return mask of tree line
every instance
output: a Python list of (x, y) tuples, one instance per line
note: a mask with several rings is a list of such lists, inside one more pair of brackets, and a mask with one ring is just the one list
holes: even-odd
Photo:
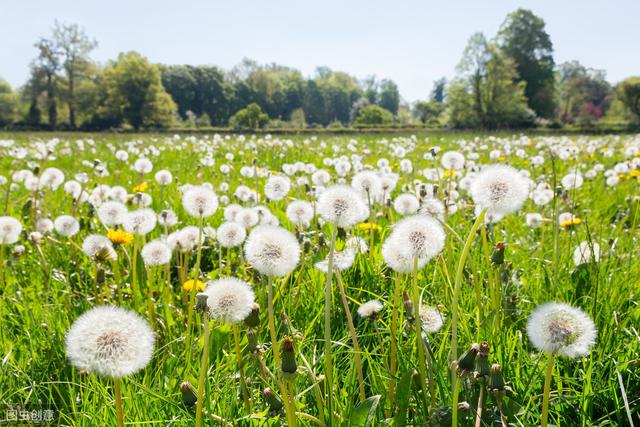
[(36, 56), (30, 65), (30, 77), (26, 84), (16, 90), (0, 79), (0, 127), (97, 130), (119, 128), (188, 128), (231, 127), (237, 129), (408, 125), (413, 126), (489, 129), (576, 125), (586, 126), (609, 121), (640, 123), (640, 77), (630, 77), (612, 87), (603, 70), (588, 68), (576, 61), (556, 65), (553, 56), (553, 45), (542, 18), (523, 8), (508, 15), (493, 39), (477, 32), (470, 37), (453, 79), (436, 80), (427, 99), (410, 105), (402, 100), (397, 85), (391, 80), (373, 76), (360, 80), (344, 72), (319, 66), (311, 77), (306, 77), (298, 70), (278, 64), (260, 64), (247, 58), (230, 70), (209, 66), (153, 64), (137, 52), (121, 53), (116, 59), (102, 65), (90, 59), (98, 43), (77, 25), (56, 22), (50, 35), (35, 42)]

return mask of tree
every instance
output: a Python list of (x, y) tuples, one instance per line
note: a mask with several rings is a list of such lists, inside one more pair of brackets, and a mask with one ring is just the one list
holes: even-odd
[(528, 109), (526, 99), (524, 95), (524, 82), (516, 82), (517, 71), (511, 59), (507, 57), (492, 44), (480, 33), (476, 33), (470, 38), (458, 68), (458, 75), (449, 88), (448, 103), (450, 118), (450, 125), (454, 127), (471, 128), (485, 128), (492, 129), (506, 127), (519, 127), (531, 125), (534, 113)]
[(530, 10), (519, 9), (507, 16), (498, 33), (498, 45), (501, 51), (514, 62), (517, 74), (513, 79), (526, 83), (525, 92), (529, 106), (539, 117), (550, 118), (555, 115), (554, 90), (554, 70), (553, 47), (550, 37), (545, 29), (545, 23), (543, 19), (533, 14)]
[(263, 126), (268, 122), (269, 118), (267, 114), (265, 114), (257, 103), (250, 103), (247, 107), (242, 109), (237, 112), (230, 118), (229, 123), (232, 128), (238, 130), (250, 130), (257, 129)]
[(605, 114), (609, 104), (609, 100), (612, 90), (611, 86), (606, 80), (604, 71), (585, 67), (576, 60), (558, 65), (557, 82), (560, 115), (560, 119), (565, 122), (571, 123), (577, 120), (582, 122), (596, 120), (600, 118)]
[(60, 67), (60, 54), (57, 45), (53, 40), (42, 38), (34, 45), (38, 50), (38, 56), (35, 60), (32, 66), (32, 75), (37, 78), (44, 78), (44, 85), (47, 96), (47, 108), (49, 125), (53, 128), (56, 128), (58, 113), (57, 108), (56, 75)]
[(143, 127), (168, 127), (174, 123), (176, 111), (176, 106), (171, 97), (165, 90), (162, 84), (158, 67), (149, 63), (147, 59), (135, 52), (120, 53), (118, 59), (105, 69), (101, 89), (103, 98), (98, 109), (98, 114), (104, 125), (116, 126), (128, 123), (136, 129)]
[(191, 111), (198, 116), (206, 113), (210, 121), (217, 125), (225, 125), (231, 115), (236, 109), (234, 105), (236, 92), (232, 84), (226, 80), (223, 71), (213, 66), (201, 66), (178, 65), (174, 66), (160, 66), (163, 85), (176, 104), (180, 115), (185, 118), (187, 111)]
[(414, 106), (413, 111), (414, 117), (418, 118), (424, 125), (431, 120), (437, 118), (445, 109), (445, 105), (433, 99), (429, 101), (418, 101)]
[(62, 67), (65, 73), (66, 83), (66, 96), (69, 112), (69, 124), (71, 128), (76, 128), (76, 89), (80, 79), (82, 79), (90, 61), (89, 54), (98, 44), (94, 39), (90, 39), (82, 29), (77, 24), (61, 24), (56, 22), (53, 32), (53, 41), (61, 59)]
[(16, 120), (19, 106), (19, 100), (17, 95), (8, 82), (4, 80), (0, 79), (0, 127), (4, 127), (11, 124)]
[(627, 78), (618, 84), (616, 91), (617, 96), (621, 100), (625, 107), (631, 111), (635, 117), (636, 120), (640, 120), (640, 76), (636, 77), (631, 77)]
[(360, 109), (356, 118), (356, 124), (369, 125), (382, 125), (389, 124), (393, 122), (394, 115), (389, 111), (377, 105), (367, 105)]
[(445, 77), (442, 77), (434, 82), (430, 97), (434, 101), (441, 104), (444, 103), (446, 96), (446, 87), (447, 81)]
[(399, 91), (397, 85), (392, 81), (387, 79), (381, 80), (380, 86), (379, 101), (378, 105), (385, 109), (389, 111), (395, 116), (398, 112), (400, 97)]

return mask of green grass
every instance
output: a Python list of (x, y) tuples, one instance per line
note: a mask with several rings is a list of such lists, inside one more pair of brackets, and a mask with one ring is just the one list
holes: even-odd
[[(576, 360), (558, 359), (553, 375), (549, 422), (564, 426), (626, 426), (630, 415), (638, 425), (640, 397), (640, 310), (638, 306), (640, 283), (637, 178), (624, 179), (615, 187), (606, 187), (602, 173), (557, 201), (559, 212), (572, 211), (584, 221), (570, 230), (558, 230), (556, 259), (553, 221), (534, 231), (525, 224), (524, 213), (536, 211), (553, 220), (553, 202), (541, 209), (528, 200), (522, 210), (485, 229), (486, 248), (481, 234), (475, 237), (463, 274), (459, 307), (458, 340), (460, 354), (473, 342), (487, 341), (492, 345), (488, 362), (501, 364), (504, 379), (512, 390), (501, 398), (510, 425), (535, 426), (540, 420), (545, 359), (528, 341), (525, 328), (527, 316), (540, 303), (556, 299), (584, 309), (593, 319), (600, 333), (590, 355)], [(58, 424), (73, 426), (116, 425), (112, 380), (75, 370), (64, 356), (64, 336), (73, 321), (93, 305), (122, 301), (121, 305), (147, 317), (147, 303), (135, 304), (130, 294), (129, 264), (119, 249), (120, 282), (111, 268), (107, 268), (108, 302), (96, 297), (93, 262), (55, 233), (41, 244), (46, 266), (32, 243), (22, 236), (25, 253), (19, 257), (10, 256), (13, 247), (5, 247), (7, 284), (0, 291), (0, 401), (6, 408), (53, 409), (59, 415)], [(7, 155), (9, 148), (0, 148), (0, 174), (8, 177), (16, 169), (58, 167), (70, 180), (78, 172), (89, 173), (88, 192), (97, 184), (121, 185), (131, 191), (139, 176), (114, 156), (114, 148), (126, 148), (126, 141), (141, 141), (137, 148), (164, 148), (153, 160), (155, 170), (146, 177), (156, 212), (171, 206), (182, 220), (178, 227), (198, 224), (183, 211), (179, 186), (186, 183), (212, 182), (217, 191), (221, 182), (230, 183), (229, 198), (239, 184), (256, 185), (239, 174), (239, 169), (257, 159), (257, 166), (280, 172), (282, 164), (300, 161), (322, 167), (322, 158), (359, 153), (364, 163), (373, 165), (384, 156), (401, 176), (393, 196), (415, 179), (424, 180), (419, 170), (436, 166), (421, 156), (433, 146), (459, 150), (459, 140), (472, 141), (476, 134), (429, 135), (426, 143), (421, 136), (407, 156), (413, 162), (414, 174), (401, 174), (390, 143), (413, 147), (408, 137), (392, 141), (397, 135), (365, 135), (321, 136), (305, 145), (310, 136), (274, 136), (269, 144), (257, 141), (255, 149), (235, 137), (199, 144), (165, 135), (62, 134), (52, 158), (40, 163), (29, 156), (19, 160)], [(395, 405), (387, 394), (391, 305), (396, 276), (385, 266), (379, 248), (400, 216), (391, 208), (377, 206), (379, 230), (370, 256), (359, 254), (354, 265), (342, 274), (362, 353), (367, 396), (382, 396), (372, 425), (380, 425), (390, 416), (391, 425), (424, 425), (436, 410), (425, 406), (417, 385), (409, 386), (417, 358), (411, 329), (401, 308), (397, 378), (400, 384)], [(156, 347), (152, 361), (143, 371), (123, 380), (125, 419), (129, 425), (189, 426), (194, 424), (194, 410), (183, 405), (179, 386), (185, 379), (196, 385), (202, 340), (185, 350), (186, 301), (174, 271), (172, 283), (149, 288), (145, 274), (140, 286), (148, 298), (156, 291)], [(300, 265), (292, 274), (276, 282), (276, 317), (279, 336), (294, 336), (298, 371), (295, 383), (297, 411), (319, 418), (328, 401), (319, 402), (315, 383), (324, 372), (323, 345), (324, 274), (311, 265), (327, 256), (330, 228), (312, 229)], [(279, 390), (271, 378), (262, 379), (252, 355), (244, 354), (252, 406), (250, 414), (242, 403), (231, 327), (215, 324), (212, 331), (205, 411), (234, 425), (278, 425), (286, 422), (284, 416), (271, 413), (261, 391), (266, 387)], [(559, 138), (531, 136), (531, 143), (520, 145), (530, 156), (543, 152), (547, 160), (543, 166), (532, 168), (528, 159), (506, 154), (500, 161), (531, 172), (532, 179), (553, 184), (573, 168), (588, 169), (600, 162), (608, 169), (627, 159), (622, 148), (634, 144), (632, 136), (570, 137), (561, 142)], [(443, 329), (430, 337), (436, 405), (444, 410), (451, 402), (451, 385), (448, 362), (453, 283), (463, 244), (449, 231), (444, 252), (418, 273), (423, 302), (439, 307), (446, 317)], [(342, 304), (335, 286), (331, 314), (335, 390), (329, 395), (336, 413), (334, 425), (346, 425), (358, 402), (358, 385), (351, 342)], [(246, 265), (235, 248), (231, 257), (231, 273), (252, 283), (262, 310), (258, 339), (265, 344), (262, 362), (274, 372), (266, 314), (266, 279)], [(0, 191), (3, 213), (21, 219), (27, 233), (33, 229), (25, 203), (34, 196), (21, 185), (7, 197), (6, 184)], [(72, 200), (60, 189), (41, 192), (40, 216), (52, 218), (72, 210)], [(445, 220), (463, 241), (475, 220), (470, 198), (460, 189), (459, 211)], [(601, 244), (602, 259), (574, 273), (573, 250), (584, 239)], [(80, 245), (85, 235), (106, 232), (85, 202), (75, 210), (83, 230), (72, 239)], [(518, 136), (495, 139), (479, 133), (479, 163), (490, 163), (489, 151), (517, 144)], [(218, 248), (214, 242), (205, 244), (201, 268), (211, 279), (226, 274), (218, 270)], [(359, 304), (377, 297), (386, 306), (376, 323), (360, 320), (355, 312)], [(293, 230), (284, 213), (288, 199), (309, 199), (303, 186), (293, 188), (286, 201), (266, 203), (284, 227)], [(549, 144), (571, 144), (579, 148), (575, 158), (556, 162), (555, 176), (550, 161)], [(487, 288), (491, 277), (500, 279), (500, 327), (496, 327)], [(0, 134), (31, 150), (38, 141), (48, 141), (54, 134)], [(162, 194), (164, 204), (160, 206), (160, 189), (151, 175), (164, 167), (174, 173), (174, 182)], [(462, 380), (460, 399), (475, 408), (479, 386), (468, 379)], [(499, 267), (488, 261), (495, 242), (506, 241), (506, 263)], [(217, 163), (214, 167), (200, 167), (194, 146), (211, 148)], [(81, 160), (106, 162), (110, 176), (96, 177)], [(173, 301), (166, 311), (158, 291), (170, 285)], [(342, 249), (346, 235), (359, 235), (368, 239), (368, 232), (355, 229), (338, 235), (338, 249)], [(486, 397), (485, 415), (496, 418), (496, 396)], [(223, 220), (221, 208), (206, 223), (216, 228)], [(401, 288), (411, 293), (411, 278), (400, 277)], [(478, 324), (476, 316), (479, 302), (484, 308), (484, 322)], [(218, 168), (226, 162), (234, 167), (227, 177)], [(359, 140), (354, 152), (346, 148), (352, 138)], [(146, 241), (161, 236), (162, 229), (156, 228)], [(614, 151), (612, 158), (602, 155), (602, 146)], [(598, 148), (592, 156), (586, 152), (586, 143)], [(314, 425), (310, 419), (299, 417), (299, 425)], [(177, 322), (168, 329), (166, 312)], [(459, 424), (473, 425), (472, 413)], [(241, 326), (242, 348), (246, 346), (245, 328)], [(230, 151), (236, 158), (230, 163), (223, 157)], [(75, 143), (80, 137), (86, 141), (82, 150)], [(272, 145), (278, 139), (292, 142)], [(266, 180), (259, 178), (260, 192)]]

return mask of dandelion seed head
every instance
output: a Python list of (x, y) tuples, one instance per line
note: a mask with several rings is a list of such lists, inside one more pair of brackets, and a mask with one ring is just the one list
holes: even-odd
[(220, 321), (231, 323), (235, 323), (243, 321), (252, 311), (254, 304), (254, 294), (250, 285), (242, 280), (235, 278), (228, 277), (219, 279), (208, 283), (203, 293), (207, 295), (207, 303), (208, 315), (213, 319)]
[(294, 235), (281, 227), (268, 225), (262, 225), (253, 229), (246, 240), (245, 247), (245, 254), (247, 259), (256, 270), (265, 275), (272, 277), (281, 277), (293, 271), (299, 262), (300, 254), (300, 247)]

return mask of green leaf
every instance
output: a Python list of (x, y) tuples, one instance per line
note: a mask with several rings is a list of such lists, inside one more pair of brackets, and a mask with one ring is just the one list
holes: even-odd
[(397, 411), (394, 417), (394, 425), (399, 426), (405, 426), (407, 422), (407, 413), (411, 391), (412, 380), (416, 371), (412, 369), (404, 373), (398, 384), (395, 397), (396, 399)]
[(356, 407), (352, 411), (349, 421), (349, 426), (354, 427), (369, 427), (373, 421), (381, 395), (376, 395), (368, 398), (362, 402)]

